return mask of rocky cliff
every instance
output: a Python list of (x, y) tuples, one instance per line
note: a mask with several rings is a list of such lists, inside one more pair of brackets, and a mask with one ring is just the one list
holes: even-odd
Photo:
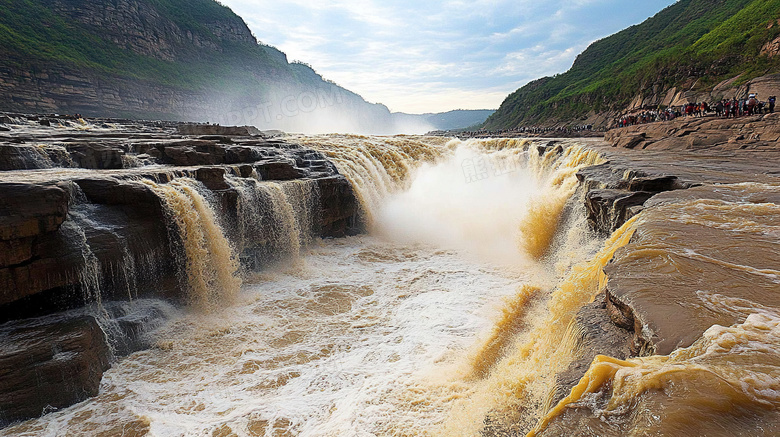
[(212, 0), (109, 0), (93, 2), (74, 0), (4, 0), (0, 25), (0, 111), (83, 114), (93, 116), (200, 121), (227, 124), (248, 124), (291, 131), (326, 129), (317, 120), (327, 119), (330, 129), (355, 132), (393, 133), (397, 130), (389, 110), (382, 105), (370, 104), (354, 93), (325, 80), (307, 65), (289, 62), (284, 54), (275, 48), (258, 43), (243, 21), (229, 9)]
[(703, 117), (685, 117), (666, 122), (642, 124), (611, 130), (605, 134), (605, 141), (617, 148), (677, 151), (714, 150), (743, 150), (772, 151), (780, 148), (780, 128), (778, 124), (780, 113), (774, 113), (726, 119), (712, 115)]
[(296, 255), (313, 237), (337, 237), (358, 232), (357, 202), (349, 183), (322, 154), (293, 143), (264, 137), (254, 128), (226, 128), (218, 126), (34, 117), (6, 115), (0, 141), (0, 324), (0, 424), (36, 416), (52, 408), (64, 407), (96, 394), (101, 377), (113, 358), (147, 346), (144, 334), (167, 316), (170, 303), (203, 308), (228, 302), (243, 272), (257, 271), (272, 262)]

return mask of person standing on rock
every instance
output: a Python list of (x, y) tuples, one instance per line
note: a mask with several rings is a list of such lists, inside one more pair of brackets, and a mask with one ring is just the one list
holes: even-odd
[(768, 107), (769, 113), (773, 113), (774, 111), (775, 106), (776, 96), (770, 96), (768, 99)]
[(746, 115), (754, 115), (758, 102), (756, 98), (755, 94), (751, 94), (748, 99), (746, 103), (747, 108)]

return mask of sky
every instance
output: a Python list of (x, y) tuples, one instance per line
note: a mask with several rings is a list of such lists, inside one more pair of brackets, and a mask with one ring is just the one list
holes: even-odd
[(570, 68), (577, 55), (593, 42), (646, 19), (676, 1), (672, 0), (644, 0), (639, 2), (620, 0), (403, 0), (390, 1), (360, 0), (220, 0), (243, 18), (259, 41), (278, 48), (287, 54), (290, 61), (300, 61), (311, 65), (319, 74), (360, 95), (370, 102), (386, 104), (393, 112), (421, 113), (442, 112), (454, 109), (497, 109), (508, 94), (534, 79), (564, 72)]

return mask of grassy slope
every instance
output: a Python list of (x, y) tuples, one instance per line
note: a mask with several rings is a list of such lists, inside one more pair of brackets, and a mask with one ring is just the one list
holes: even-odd
[(569, 71), (553, 78), (544, 78), (530, 83), (509, 96), (497, 112), (486, 121), (485, 127), (491, 129), (509, 128), (517, 126), (549, 123), (558, 120), (574, 120), (594, 110), (598, 112), (625, 107), (637, 95), (690, 83), (700, 88), (711, 87), (723, 79), (742, 74), (742, 81), (780, 69), (780, 59), (771, 60), (758, 54), (762, 45), (780, 34), (780, 24), (768, 28), (768, 24), (780, 18), (780, 0), (681, 0), (641, 24), (633, 26), (593, 44), (579, 56)]

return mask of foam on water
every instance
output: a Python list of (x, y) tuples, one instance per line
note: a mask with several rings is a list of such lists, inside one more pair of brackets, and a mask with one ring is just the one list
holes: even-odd
[(3, 435), (59, 436), (65, 430), (72, 434), (121, 429), (148, 429), (151, 435), (227, 435), (227, 431), (243, 436), (300, 435), (308, 436), (391, 435), (402, 431), (414, 435), (426, 435), (445, 419), (444, 412), (464, 387), (446, 381), (440, 372), (459, 359), (478, 332), (486, 330), (500, 307), (500, 298), (514, 294), (519, 278), (464, 259), (453, 252), (390, 243), (369, 237), (327, 241), (313, 248), (297, 270), (268, 273), (262, 283), (245, 285), (236, 305), (210, 314), (191, 313), (173, 322), (160, 333), (158, 347), (132, 355), (106, 373), (99, 397), (41, 419), (1, 431)]
[[(544, 394), (532, 386), (548, 384), (554, 370), (567, 364), (567, 325), (578, 307), (592, 298), (604, 277), (600, 269), (619, 245), (611, 244), (590, 264), (577, 270), (547, 298), (560, 273), (550, 274), (550, 264), (571, 265), (591, 252), (582, 221), (566, 219), (565, 212), (576, 189), (575, 170), (599, 159), (595, 154), (573, 147), (541, 150), (516, 140), (451, 141), (446, 139), (339, 137), (300, 138), (301, 142), (327, 154), (352, 183), (374, 236), (322, 241), (309, 239), (313, 221), (308, 201), (316, 196), (310, 181), (280, 184), (230, 181), (241, 195), (241, 215), (249, 213), (255, 217), (239, 217), (236, 248), (244, 246), (251, 235), (265, 235), (264, 215), (284, 223), (275, 231), (271, 225), (271, 245), (301, 258), (285, 270), (267, 271), (244, 283), (238, 295), (234, 253), (199, 183), (181, 177), (166, 184), (143, 181), (163, 199), (184, 245), (189, 291), (196, 306), (207, 306), (210, 312), (192, 311), (160, 329), (156, 347), (128, 356), (105, 374), (99, 396), (76, 406), (0, 431), (0, 435), (25, 435), (284, 436), (442, 435), (476, 435), (489, 412), (539, 400)], [(254, 200), (269, 204), (270, 210), (255, 207)]]
[(395, 241), (410, 243), (424, 242), (435, 246), (466, 251), (478, 257), (504, 264), (519, 264), (523, 259), (524, 254), (517, 243), (519, 224), (526, 217), (530, 200), (540, 189), (540, 181), (522, 167), (519, 156), (497, 157), (485, 154), (473, 147), (459, 147), (452, 156), (436, 164), (425, 163), (417, 170), (415, 180), (406, 191), (390, 197), (378, 210), (376, 215), (379, 231)]
[(179, 264), (186, 264), (186, 281), (188, 285), (189, 300), (191, 304), (202, 309), (208, 309), (214, 306), (228, 304), (232, 296), (238, 291), (241, 281), (236, 274), (239, 266), (233, 250), (223, 232), (213, 208), (203, 194), (207, 192), (200, 182), (186, 178), (174, 179), (169, 184), (159, 184), (145, 179), (141, 181), (151, 188), (165, 202), (170, 220), (175, 223), (184, 249), (184, 262)]

